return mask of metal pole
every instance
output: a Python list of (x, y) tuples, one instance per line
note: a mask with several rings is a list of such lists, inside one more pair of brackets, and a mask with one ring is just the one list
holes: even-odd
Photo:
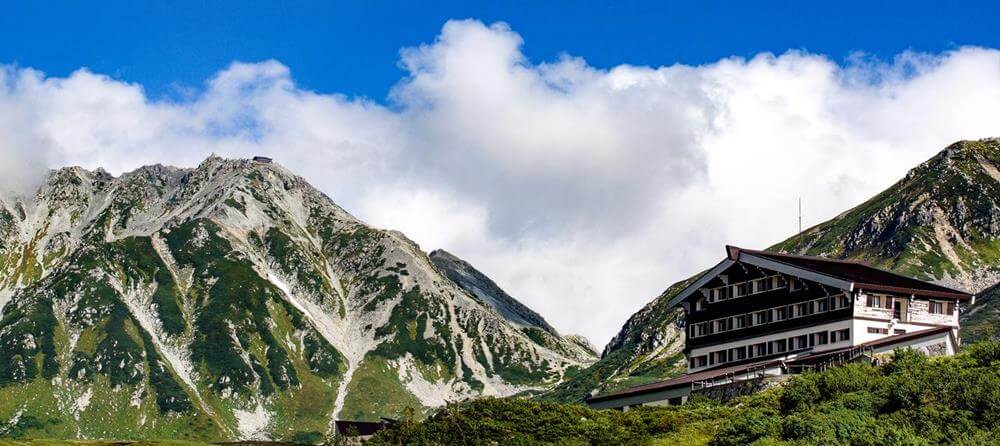
[(801, 235), (802, 231), (802, 215), (801, 198), (799, 198), (798, 201), (798, 234)]

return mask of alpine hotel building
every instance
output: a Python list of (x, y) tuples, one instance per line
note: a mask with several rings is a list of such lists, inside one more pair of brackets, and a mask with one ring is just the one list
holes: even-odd
[(898, 348), (915, 348), (929, 355), (952, 355), (959, 345), (959, 310), (962, 305), (974, 303), (974, 295), (882, 270), (857, 262), (756, 251), (727, 246), (727, 257), (675, 296), (668, 304), (671, 308), (681, 304), (685, 314), (687, 374), (670, 380), (589, 397), (587, 402), (591, 407), (624, 409), (638, 405), (682, 404), (694, 391), (725, 398), (726, 393), (719, 390), (747, 381), (833, 366), (847, 361), (876, 360)]

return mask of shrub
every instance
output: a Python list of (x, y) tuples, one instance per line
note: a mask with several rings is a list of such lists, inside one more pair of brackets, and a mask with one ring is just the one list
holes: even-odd
[(820, 399), (820, 392), (817, 383), (817, 375), (810, 373), (790, 381), (783, 389), (780, 398), (780, 406), (782, 413), (789, 413), (798, 409), (812, 404)]
[(1000, 430), (995, 424), (1000, 417), (1000, 343), (990, 341), (974, 345), (954, 358), (927, 358), (911, 350), (898, 350), (893, 361), (881, 368), (859, 363), (793, 377), (785, 386), (745, 396), (726, 404), (694, 397), (686, 405), (677, 407), (643, 407), (625, 412), (592, 410), (582, 406), (509, 399), (482, 399), (441, 409), (423, 422), (407, 421), (374, 437), (373, 445), (504, 444), (545, 445), (650, 444), (688, 444), (777, 446), (814, 444), (857, 445), (999, 444)]
[(750, 444), (761, 438), (769, 437), (776, 437), (779, 432), (780, 418), (777, 413), (755, 408), (751, 408), (744, 411), (725, 425), (709, 444), (713, 446), (738, 446)]

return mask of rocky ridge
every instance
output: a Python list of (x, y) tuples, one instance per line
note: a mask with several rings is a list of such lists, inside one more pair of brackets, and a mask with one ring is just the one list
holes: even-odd
[(314, 442), (328, 434), (333, 419), (374, 419), (481, 395), (507, 395), (546, 388), (593, 361), (575, 343), (551, 332), (542, 344), (501, 313), (443, 276), (417, 245), (398, 232), (376, 229), (361, 222), (281, 165), (211, 157), (193, 169), (151, 165), (119, 176), (73, 167), (51, 172), (34, 196), (0, 196), (0, 425), (3, 435), (54, 438), (186, 438), (200, 440), (273, 439)]

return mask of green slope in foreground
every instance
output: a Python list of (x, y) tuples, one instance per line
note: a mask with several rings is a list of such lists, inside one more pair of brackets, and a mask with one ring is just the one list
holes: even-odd
[(1000, 433), (996, 420), (1000, 417), (1000, 342), (986, 341), (971, 346), (956, 356), (930, 358), (912, 351), (897, 351), (896, 359), (883, 366), (856, 363), (818, 373), (812, 372), (794, 377), (784, 386), (777, 387), (724, 404), (697, 398), (685, 406), (636, 408), (627, 412), (591, 410), (580, 405), (508, 399), (484, 399), (442, 409), (423, 422), (402, 422), (398, 427), (378, 434), (371, 445), (506, 444), (573, 445), (710, 445), (714, 446), (759, 445), (910, 445), (956, 444), (969, 445), (997, 444)]

